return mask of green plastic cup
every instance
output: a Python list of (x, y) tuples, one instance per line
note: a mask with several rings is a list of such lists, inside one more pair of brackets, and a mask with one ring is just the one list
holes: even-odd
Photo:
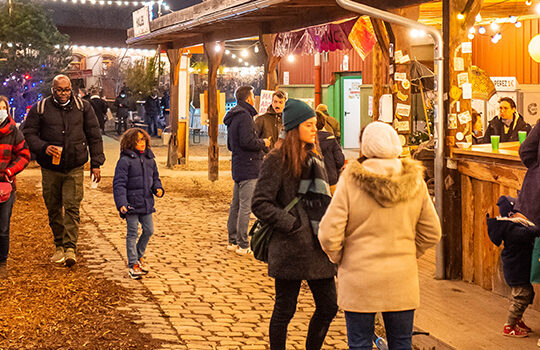
[(491, 136), (491, 140), (492, 150), (494, 151), (498, 151), (499, 149), (500, 136), (498, 135), (493, 135)]
[(525, 140), (527, 136), (527, 132), (525, 131), (518, 131), (519, 143), (522, 144), (524, 140)]

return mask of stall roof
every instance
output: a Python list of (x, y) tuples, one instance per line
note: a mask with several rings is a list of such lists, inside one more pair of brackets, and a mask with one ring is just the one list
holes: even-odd
[[(284, 32), (353, 17), (357, 15), (339, 7), (334, 0), (206, 0), (200, 4), (157, 18), (150, 23), (151, 33), (138, 37), (133, 37), (133, 28), (129, 29), (127, 44), (132, 45), (167, 44), (172, 48), (180, 48), (194, 45), (207, 41), (216, 41), (229, 40), (263, 34)], [(381, 9), (393, 9), (416, 5), (427, 2), (429, 0), (361, 0), (364, 4)]]

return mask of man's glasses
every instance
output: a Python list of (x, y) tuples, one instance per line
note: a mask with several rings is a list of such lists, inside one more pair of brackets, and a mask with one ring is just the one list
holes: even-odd
[(62, 89), (60, 88), (53, 88), (54, 91), (59, 94), (65, 93), (66, 94), (71, 92), (71, 88)]

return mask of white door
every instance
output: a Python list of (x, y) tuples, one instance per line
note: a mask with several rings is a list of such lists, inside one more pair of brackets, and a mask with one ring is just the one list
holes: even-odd
[(343, 112), (344, 110), (343, 121), (342, 135), (344, 142), (344, 148), (349, 149), (359, 149), (359, 136), (361, 128), (361, 122), (360, 109), (361, 105), (360, 92), (360, 88), (362, 84), (362, 78), (357, 78), (353, 79), (343, 79)]

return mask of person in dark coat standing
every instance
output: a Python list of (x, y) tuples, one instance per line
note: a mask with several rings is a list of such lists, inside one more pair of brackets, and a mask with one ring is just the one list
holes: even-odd
[[(123, 135), (120, 145), (121, 149), (121, 154), (116, 166), (113, 182), (113, 191), (115, 203), (120, 215), (126, 219), (127, 229), (126, 244), (130, 278), (139, 279), (150, 270), (144, 260), (144, 256), (148, 242), (154, 230), (152, 214), (155, 210), (154, 205), (154, 196), (163, 197), (164, 192), (153, 153), (150, 148), (150, 137), (145, 131), (139, 128), (132, 128)], [(142, 234), (137, 241), (139, 221), (142, 226)]]
[(116, 117), (117, 121), (115, 126), (118, 135), (121, 135), (123, 131), (127, 131), (127, 122), (129, 115), (129, 99), (126, 90), (121, 90), (120, 94), (116, 98), (114, 104), (117, 110)]
[(272, 103), (266, 112), (266, 113), (256, 118), (255, 121), (257, 136), (264, 139), (270, 138), (270, 149), (274, 148), (275, 143), (278, 141), (280, 132), (282, 128), (282, 114), (286, 99), (285, 91), (279, 90), (273, 93), (272, 98)]
[(336, 137), (330, 132), (325, 129), (326, 121), (326, 116), (321, 112), (316, 110), (317, 118), (317, 127), (318, 131), (317, 134), (319, 143), (323, 157), (326, 171), (328, 176), (328, 180), (332, 194), (334, 193), (337, 182), (338, 182), (339, 174), (345, 162), (345, 157)]
[(170, 95), (168, 90), (165, 90), (161, 99), (160, 104), (162, 112), (163, 118), (163, 127), (164, 129), (170, 125)]
[(540, 200), (539, 202), (540, 194), (540, 123), (538, 123), (528, 135), (519, 148), (519, 153), (522, 163), (528, 168), (515, 206), (515, 211), (521, 214), (536, 225), (540, 225)]
[(54, 235), (56, 250), (51, 260), (55, 263), (64, 263), (68, 266), (73, 266), (77, 261), (75, 256), (79, 230), (80, 216), (80, 204), (83, 198), (84, 165), (88, 160), (88, 153), (90, 153), (90, 164), (91, 174), (97, 183), (101, 178), (100, 166), (104, 163), (103, 143), (98, 121), (93, 109), (90, 103), (73, 95), (70, 78), (64, 75), (57, 75), (53, 81), (52, 96), (36, 104), (31, 108), (26, 120), (23, 132), (31, 150), (36, 156), (42, 172), (43, 196), (49, 214), (49, 223)]
[(257, 138), (253, 118), (257, 113), (253, 106), (254, 102), (253, 88), (249, 86), (242, 86), (236, 90), (235, 95), (238, 104), (228, 112), (223, 121), (227, 128), (227, 145), (232, 154), (232, 177), (234, 181), (233, 197), (230, 208), (227, 226), (228, 230), (228, 250), (235, 250), (238, 254), (243, 255), (251, 253), (247, 234), (249, 222), (251, 201), (264, 153), (270, 144), (270, 140)]
[(4, 96), (0, 96), (0, 182), (7, 183), (11, 185), (3, 184), (12, 189), (8, 199), (4, 201), (0, 200), (0, 269), (5, 266), (9, 251), (10, 233), (10, 222), (13, 206), (15, 201), (16, 181), (16, 174), (20, 173), (28, 164), (30, 160), (30, 152), (21, 131), (17, 129), (15, 122), (9, 113), (10, 109), (8, 99)]
[(105, 134), (104, 126), (107, 119), (108, 103), (104, 100), (103, 100), (99, 94), (99, 90), (94, 87), (91, 91), (91, 95), (89, 101), (93, 108), (99, 123), (102, 134)]
[[(252, 204), (253, 213), (261, 220), (271, 225), (273, 229), (268, 248), (268, 275), (275, 279), (275, 302), (269, 330), (270, 350), (286, 350), (287, 327), (295, 313), (298, 296), (302, 280), (306, 280), (313, 295), (316, 308), (309, 325), (306, 342), (306, 349), (321, 349), (329, 327), (338, 310), (334, 278), (336, 269), (322, 249), (318, 241), (316, 228), (312, 225), (314, 221), (321, 219), (329, 202), (330, 192), (327, 182), (320, 178), (315, 182), (313, 177), (318, 168), (325, 175), (324, 168), (317, 145), (316, 119), (314, 110), (302, 101), (290, 99), (286, 103), (283, 115), (283, 121), (286, 134), (282, 144), (270, 152), (264, 160), (256, 186)], [(314, 201), (310, 195), (300, 194), (305, 187), (325, 190), (325, 194), (320, 193)], [(298, 195), (301, 199), (289, 212), (285, 212), (284, 208)]]
[(516, 111), (516, 104), (510, 97), (504, 97), (499, 100), (499, 117), (495, 117), (490, 121), (484, 137), (482, 143), (490, 143), (492, 135), (500, 135), (500, 142), (504, 142), (519, 141), (518, 131), (526, 131), (528, 134), (531, 130), (531, 126), (525, 122), (523, 117)]
[(148, 133), (152, 136), (158, 136), (158, 121), (161, 107), (160, 106), (160, 102), (158, 97), (158, 93), (157, 89), (154, 89), (151, 94), (151, 95), (146, 98), (144, 107), (145, 109), (145, 115), (146, 123), (148, 126)]
[(533, 302), (535, 293), (530, 280), (531, 264), (535, 238), (540, 236), (540, 229), (531, 222), (518, 216), (514, 216), (514, 204), (516, 199), (509, 196), (501, 196), (498, 201), (500, 217), (487, 219), (488, 233), (491, 241), (498, 247), (504, 242), (504, 247), (501, 254), (504, 276), (507, 283), (511, 288), (511, 302), (509, 310), (508, 320), (503, 328), (503, 335), (513, 337), (527, 337), (528, 333), (533, 331), (523, 322), (523, 315), (527, 307)]

